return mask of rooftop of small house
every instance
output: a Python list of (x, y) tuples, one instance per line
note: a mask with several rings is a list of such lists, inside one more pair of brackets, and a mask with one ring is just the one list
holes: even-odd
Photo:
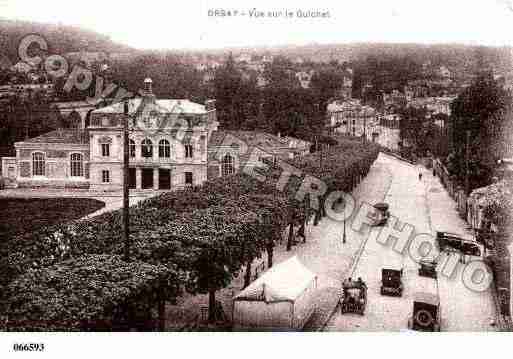
[(18, 142), (16, 143), (33, 143), (56, 144), (89, 144), (89, 137), (86, 131), (78, 129), (58, 129), (33, 138)]

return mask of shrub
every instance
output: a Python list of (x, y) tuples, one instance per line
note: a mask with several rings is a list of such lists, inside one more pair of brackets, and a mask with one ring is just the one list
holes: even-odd
[(87, 255), (79, 258), (62, 262), (46, 268), (28, 270), (7, 286), (6, 291), (9, 300), (5, 305), (4, 315), (1, 326), (4, 330), (16, 331), (93, 330), (112, 329), (131, 319), (126, 317), (130, 310), (120, 311), (123, 307), (154, 303), (156, 294), (165, 297), (176, 296), (178, 292), (176, 273), (161, 265), (153, 265), (139, 261), (125, 262), (119, 256), (101, 255)]

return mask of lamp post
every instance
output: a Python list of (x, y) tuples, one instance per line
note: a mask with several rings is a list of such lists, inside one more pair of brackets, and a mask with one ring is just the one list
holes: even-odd
[(346, 243), (346, 220), (344, 217), (343, 228), (343, 243)]
[(127, 99), (124, 103), (123, 136), (123, 213), (124, 235), (124, 256), (126, 261), (129, 261), (130, 257), (129, 220), (129, 146), (128, 125), (129, 115), (128, 117), (129, 109), (129, 103)]

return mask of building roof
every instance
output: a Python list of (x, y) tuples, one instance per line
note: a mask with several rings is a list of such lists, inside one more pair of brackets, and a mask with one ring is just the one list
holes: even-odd
[(307, 268), (295, 256), (275, 266), (274, 266), (237, 295), (233, 300), (258, 301), (264, 301), (267, 303), (273, 302), (292, 301), (299, 297), (312, 282), (316, 280), (317, 276)]
[[(163, 113), (184, 114), (206, 114), (205, 106), (203, 105), (192, 102), (187, 99), (155, 99), (155, 105), (153, 110)], [(124, 113), (124, 102), (118, 102), (111, 105), (93, 111), (92, 114), (101, 114)], [(129, 99), (129, 113), (132, 114), (141, 110), (140, 107), (143, 100), (142, 98)], [(147, 104), (152, 104), (151, 102), (147, 102)]]
[(364, 105), (361, 104), (360, 100), (355, 99), (351, 99), (346, 101), (335, 101), (327, 105), (327, 110), (329, 113), (340, 112), (348, 111), (357, 112), (361, 115), (365, 115), (370, 116), (374, 115), (376, 113), (375, 109), (370, 106)]
[(58, 129), (30, 139), (23, 141), (18, 143), (26, 143), (63, 144), (89, 144), (89, 137), (86, 131), (81, 130), (77, 129)]
[(71, 101), (69, 102), (55, 102), (51, 104), (55, 106), (60, 110), (66, 109), (85, 108), (94, 108), (95, 105), (87, 101)]
[(307, 149), (309, 142), (290, 137), (279, 137), (275, 135), (263, 132), (255, 131), (214, 131), (210, 136), (208, 146), (211, 148), (221, 145), (227, 135), (233, 136), (247, 144), (248, 147), (258, 147), (267, 152), (272, 152), (279, 149), (290, 148), (291, 143), (304, 144)]

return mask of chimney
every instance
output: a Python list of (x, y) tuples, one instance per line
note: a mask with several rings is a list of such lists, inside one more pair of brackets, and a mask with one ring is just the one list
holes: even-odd
[(152, 91), (152, 84), (153, 82), (151, 78), (146, 78), (144, 81), (144, 88), (142, 92), (142, 102), (141, 106), (145, 105), (149, 103), (155, 103), (156, 98)]
[(208, 111), (215, 110), (216, 106), (216, 100), (214, 99), (209, 99), (205, 101), (205, 110)]
[(144, 81), (144, 89), (145, 93), (152, 94), (152, 79), (150, 78), (146, 78)]

